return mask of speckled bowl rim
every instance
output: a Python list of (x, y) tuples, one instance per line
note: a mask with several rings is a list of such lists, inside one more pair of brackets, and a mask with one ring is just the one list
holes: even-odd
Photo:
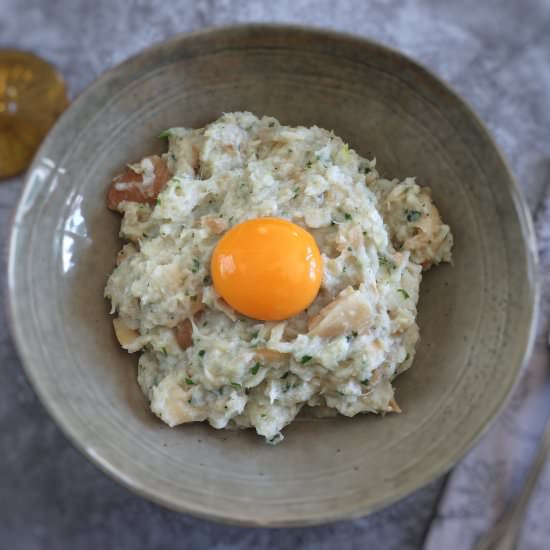
[(354, 513), (340, 513), (337, 509), (317, 517), (282, 523), (277, 521), (258, 523), (238, 515), (229, 517), (190, 503), (176, 503), (148, 489), (137, 480), (128, 478), (124, 472), (95, 453), (89, 453), (85, 442), (79, 439), (79, 434), (73, 432), (62, 414), (58, 414), (43, 393), (39, 384), (32, 372), (25, 350), (25, 339), (18, 322), (17, 304), (9, 290), (15, 277), (15, 245), (18, 229), (13, 223), (7, 250), (7, 275), (6, 284), (8, 325), (25, 373), (45, 409), (72, 444), (105, 474), (134, 493), (168, 509), (213, 521), (234, 525), (253, 527), (288, 527), (311, 526), (362, 517), (401, 499), (449, 471), (474, 445), (487, 430), (508, 402), (521, 372), (531, 356), (535, 339), (539, 307), (540, 283), (538, 277), (538, 261), (536, 237), (530, 211), (505, 156), (485, 125), (470, 105), (445, 82), (432, 71), (395, 49), (361, 36), (317, 27), (287, 24), (275, 24), (253, 23), (204, 28), (193, 32), (178, 34), (164, 41), (155, 43), (101, 74), (80, 93), (52, 127), (36, 154), (25, 178), (25, 183), (17, 207), (14, 211), (14, 221), (22, 207), (30, 184), (29, 174), (37, 167), (39, 160), (54, 138), (53, 134), (67, 112), (85, 102), (96, 86), (107, 80), (121, 69), (131, 65), (158, 49), (201, 37), (229, 32), (260, 31), (297, 32), (319, 38), (323, 37), (364, 47), (376, 49), (394, 60), (407, 65), (426, 78), (434, 81), (445, 89), (446, 93), (463, 108), (465, 113), (472, 119), (494, 149), (505, 170), (508, 179), (506, 183), (518, 217), (526, 252), (526, 271), (530, 285), (530, 300), (528, 304), (530, 316), (530, 325), (524, 343), (523, 361), (517, 365), (515, 376), (509, 384), (504, 398), (488, 415), (486, 424), (479, 429), (461, 449), (439, 461), (423, 476), (413, 477), (388, 496), (370, 505), (358, 506)]

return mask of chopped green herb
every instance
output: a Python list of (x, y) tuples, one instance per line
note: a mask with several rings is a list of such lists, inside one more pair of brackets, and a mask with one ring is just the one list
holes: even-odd
[(189, 398), (187, 402), (190, 404), (192, 404), (192, 398), (190, 398), (190, 400)]
[(344, 216), (346, 220), (350, 220), (352, 219), (352, 215), (348, 213), (345, 213)]
[(252, 333), (251, 337), (253, 340), (258, 338), (259, 332), (260, 331), (254, 331), (256, 332)]
[(306, 168), (308, 168), (308, 169), (312, 167), (312, 161), (308, 161), (306, 164)]
[(308, 355), (303, 355), (300, 361), (301, 364), (304, 364), (310, 361), (313, 357)]
[(186, 384), (191, 385), (195, 385), (195, 382), (190, 378), (185, 378), (185, 380)]
[(208, 275), (206, 275), (203, 279), (203, 283), (206, 284), (210, 284), (211, 280), (210, 276)]
[(271, 121), (273, 122), (270, 122), (268, 126), (271, 128), (275, 126), (275, 122)]
[(380, 265), (384, 266), (385, 267), (390, 270), (394, 269), (396, 268), (396, 264), (390, 259), (385, 256), (381, 255), (378, 256), (378, 257)]
[(231, 384), (231, 385), (237, 389), (242, 389), (242, 388), (241, 384), (232, 381)]
[(406, 218), (408, 222), (414, 222), (419, 220), (421, 216), (421, 212), (414, 210), (406, 210)]
[(161, 199), (157, 197), (156, 201), (156, 205), (160, 205), (161, 203)]
[(352, 247), (350, 245), (349, 247), (348, 245), (347, 250), (351, 252), (352, 251), (353, 251)]
[(318, 162), (320, 160), (320, 156), (321, 155), (317, 154), (316, 153), (315, 158)]
[(358, 332), (356, 331), (352, 331), (352, 335), (355, 339), (358, 335)]
[(410, 358), (410, 354), (408, 353), (407, 353), (405, 358), (404, 361), (405, 362)]
[(200, 267), (200, 263), (198, 259), (194, 258), (193, 261), (193, 263), (192, 272), (196, 274)]
[(402, 294), (403, 298), (406, 299), (410, 298), (410, 296), (407, 291), (399, 287), (398, 292)]
[(333, 220), (331, 220), (330, 225), (332, 226), (336, 225), (336, 222)]
[(162, 354), (163, 352), (166, 356), (168, 354), (167, 349), (164, 347), (162, 347)]
[(370, 384), (369, 383), (369, 379), (365, 379), (361, 381), (361, 384), (366, 385)]
[(158, 135), (158, 138), (167, 138), (173, 135), (172, 130), (172, 128), (165, 130)]
[(368, 174), (371, 170), (370, 166), (368, 164), (364, 164), (359, 166), (359, 172), (363, 174)]
[(265, 418), (267, 415), (268, 414), (262, 413), (260, 416), (263, 418)]
[(197, 296), (195, 295), (191, 295), (193, 296), (190, 296), (191, 301), (195, 301), (197, 300)]
[(198, 356), (200, 357), (203, 357), (205, 354), (205, 350), (201, 350), (198, 352)]
[(258, 361), (250, 370), (250, 371), (252, 375), (256, 375), (258, 372), (261, 365)]

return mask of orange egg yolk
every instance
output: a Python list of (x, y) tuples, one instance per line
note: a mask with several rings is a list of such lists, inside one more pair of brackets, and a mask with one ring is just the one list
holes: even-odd
[(234, 309), (244, 315), (261, 320), (282, 320), (297, 314), (309, 306), (316, 296), (320, 288), (322, 272), (322, 264), (319, 249), (312, 235), (301, 227), (279, 218), (259, 218), (244, 222), (235, 226), (222, 237), (214, 250), (211, 262), (211, 273), (214, 286), (219, 295)]

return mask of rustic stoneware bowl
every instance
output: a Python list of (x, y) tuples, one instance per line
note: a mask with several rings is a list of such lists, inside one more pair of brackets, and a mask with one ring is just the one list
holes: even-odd
[[(153, 47), (103, 75), (75, 100), (48, 136), (31, 166), (11, 236), (8, 280), (13, 334), (28, 377), (51, 415), (79, 449), (108, 474), (137, 493), (173, 509), (231, 523), (278, 526), (313, 524), (360, 516), (406, 495), (449, 469), (475, 441), (502, 406), (530, 349), (535, 306), (534, 243), (528, 213), (508, 168), (485, 128), (462, 100), (432, 74), (400, 54), (364, 39), (298, 27), (247, 26), (205, 31), (179, 37)], [(454, 263), (429, 271), (423, 282), (418, 315), (422, 337), (413, 368), (397, 380), (397, 396), (404, 414), (318, 420), (301, 419), (286, 429), (284, 443), (271, 447), (250, 431), (217, 431), (203, 424), (170, 429), (151, 414), (136, 382), (136, 357), (124, 353), (116, 343), (102, 291), (118, 250), (119, 217), (105, 209), (105, 193), (111, 177), (127, 162), (162, 149), (158, 132), (173, 125), (200, 127), (225, 112), (238, 110), (274, 115), (287, 125), (317, 125), (333, 130), (362, 154), (375, 154), (382, 174), (399, 177), (414, 175), (433, 190), (434, 199), (455, 234)]]

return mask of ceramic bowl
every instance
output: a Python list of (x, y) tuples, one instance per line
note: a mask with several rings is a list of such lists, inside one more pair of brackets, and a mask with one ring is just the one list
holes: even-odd
[[(231, 523), (278, 526), (313, 524), (360, 516), (406, 495), (449, 469), (469, 448), (503, 406), (531, 346), (536, 299), (534, 239), (527, 210), (505, 161), (481, 122), (458, 96), (430, 72), (393, 50), (359, 38), (313, 29), (258, 25), (209, 30), (178, 37), (152, 47), (104, 74), (73, 102), (46, 139), (32, 164), (15, 218), (9, 253), (9, 296), (13, 334), (27, 375), (51, 415), (74, 444), (105, 472), (135, 492), (169, 508)], [(361, 154), (376, 156), (381, 174), (396, 177), (418, 175), (418, 181), (432, 188), (434, 199), (455, 236), (453, 265), (439, 267), (425, 274), (419, 305), (421, 339), (413, 368), (395, 382), (403, 414), (317, 420), (300, 419), (287, 428), (283, 444), (271, 447), (251, 431), (217, 431), (201, 423), (170, 429), (153, 416), (136, 382), (136, 358), (118, 348), (102, 292), (119, 248), (119, 217), (105, 209), (105, 195), (110, 179), (126, 163), (163, 148), (157, 134), (169, 126), (201, 127), (224, 112), (239, 110), (272, 115), (289, 125), (317, 125), (333, 130)]]

